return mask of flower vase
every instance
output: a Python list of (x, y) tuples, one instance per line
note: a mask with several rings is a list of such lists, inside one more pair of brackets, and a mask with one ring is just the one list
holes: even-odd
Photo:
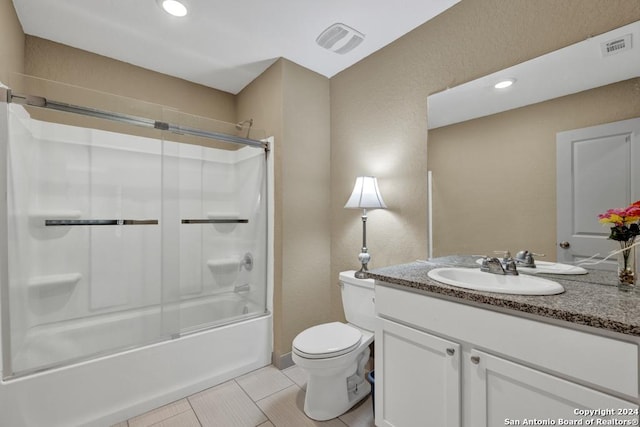
[(621, 250), (618, 254), (618, 266), (617, 270), (618, 274), (618, 288), (623, 291), (632, 291), (636, 289), (636, 280), (637, 278), (635, 265), (636, 261), (635, 246), (632, 246), (635, 241), (632, 240), (628, 241), (620, 241)]

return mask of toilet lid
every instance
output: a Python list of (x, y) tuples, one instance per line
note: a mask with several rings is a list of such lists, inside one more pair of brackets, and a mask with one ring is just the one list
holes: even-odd
[(362, 334), (358, 329), (343, 323), (335, 322), (318, 325), (310, 328), (302, 332), (296, 336), (293, 342), (293, 350), (302, 357), (309, 358), (325, 358), (334, 357), (345, 354), (353, 350), (360, 344)]

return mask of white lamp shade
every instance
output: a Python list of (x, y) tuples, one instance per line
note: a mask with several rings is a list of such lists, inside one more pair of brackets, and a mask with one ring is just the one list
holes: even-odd
[(378, 186), (376, 178), (371, 176), (364, 176), (362, 177), (357, 177), (356, 182), (351, 195), (344, 207), (347, 208), (361, 208), (366, 209), (387, 208), (381, 196)]

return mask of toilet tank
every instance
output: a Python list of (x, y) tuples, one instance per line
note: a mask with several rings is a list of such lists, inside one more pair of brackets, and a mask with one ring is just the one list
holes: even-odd
[(370, 331), (374, 331), (375, 325), (374, 279), (359, 279), (354, 277), (355, 271), (340, 272), (339, 276), (343, 306), (345, 315), (347, 322), (363, 329)]

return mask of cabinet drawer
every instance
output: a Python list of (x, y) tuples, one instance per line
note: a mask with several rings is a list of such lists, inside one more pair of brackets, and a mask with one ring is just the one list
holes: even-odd
[(545, 370), (591, 385), (596, 388), (618, 392), (634, 399), (638, 397), (638, 348), (636, 344), (502, 313), (383, 286), (376, 286), (376, 310), (379, 316), (396, 320), (461, 342), (465, 342)]

